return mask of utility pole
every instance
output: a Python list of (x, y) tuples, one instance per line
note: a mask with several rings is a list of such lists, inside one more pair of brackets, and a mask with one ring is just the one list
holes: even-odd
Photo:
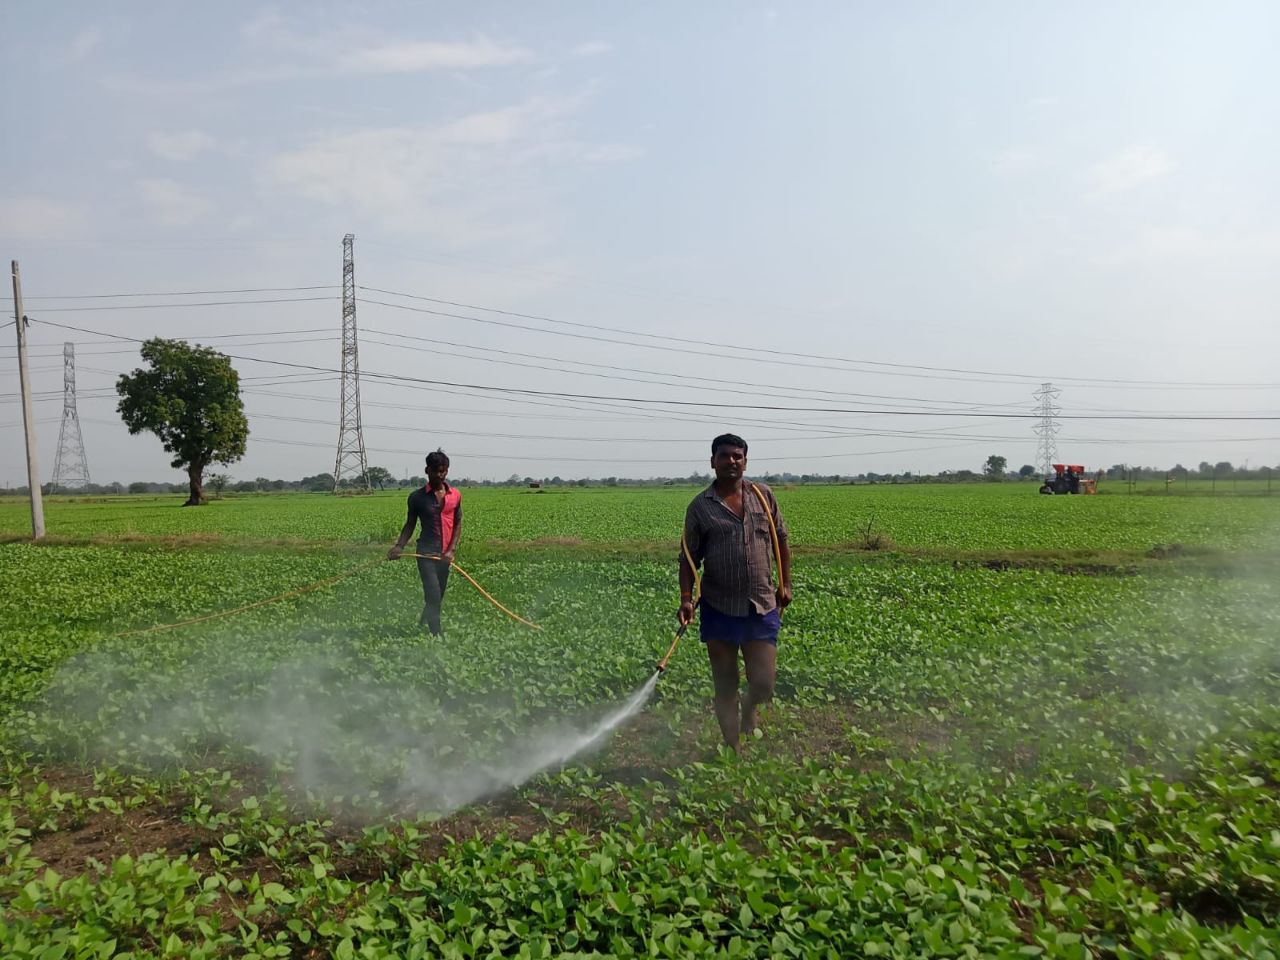
[(67, 341), (64, 345), (64, 405), (52, 481), (55, 490), (76, 487), (85, 488), (91, 483), (76, 402), (75, 367), (75, 345)]
[(346, 234), (343, 240), (343, 284), (340, 413), (340, 423), (334, 473), (334, 493), (338, 491), (344, 474), (355, 474), (357, 480), (366, 490), (370, 489), (365, 447), (362, 432), (354, 270), (353, 234)]
[(45, 524), (39, 474), (34, 412), (32, 404), (27, 352), (26, 329), (27, 320), (23, 310), (19, 261), (13, 260), (11, 265), (19, 373), (24, 425), (29, 485), (31, 501), (32, 535), (34, 540), (41, 540), (45, 535)]

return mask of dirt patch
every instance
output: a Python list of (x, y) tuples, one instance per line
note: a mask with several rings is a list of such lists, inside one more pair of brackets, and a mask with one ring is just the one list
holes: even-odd
[(534, 539), (528, 542), (530, 546), (581, 546), (584, 542), (581, 537), (571, 536), (552, 536)]
[(1221, 552), (1206, 547), (1178, 542), (1166, 544), (1155, 544), (1145, 555), (1148, 559), (1167, 560), (1189, 557), (1198, 557), (1210, 555)]
[[(716, 761), (722, 750), (719, 731), (709, 703), (676, 721), (648, 712), (634, 719), (601, 753), (582, 761), (595, 775), (593, 789), (582, 792), (553, 783), (508, 790), (427, 824), (420, 822), (412, 857), (429, 860), (445, 855), (454, 843), (476, 839), (489, 843), (501, 836), (524, 842), (542, 831), (572, 828), (591, 835), (629, 820), (634, 814), (630, 797), (651, 783), (671, 787), (679, 782), (674, 772), (695, 763)], [(819, 707), (767, 706), (760, 713), (761, 737), (743, 740), (744, 760), (847, 757), (846, 763), (868, 768), (881, 764), (887, 755), (904, 756), (918, 750), (944, 751), (954, 732), (945, 724), (913, 716), (887, 725), (846, 705), (832, 704)], [(119, 813), (101, 810), (61, 816), (59, 829), (37, 832), (32, 841), (33, 855), (64, 876), (84, 873), (95, 862), (105, 864), (124, 854), (195, 855), (220, 844), (220, 835), (182, 819), (191, 799), (180, 789)], [(359, 843), (370, 820), (369, 811), (320, 809), (300, 800), (287, 817), (298, 822), (320, 815), (332, 820), (327, 839)], [(237, 810), (242, 799), (272, 786), (290, 788), (266, 769), (241, 767), (233, 771), (233, 782), (210, 799), (217, 808)], [(397, 871), (397, 859), (364, 850), (334, 857), (334, 874), (362, 882)], [(43, 783), (85, 798), (117, 790), (95, 785), (91, 772), (53, 766), (39, 770), (23, 787)], [(278, 872), (279, 866), (258, 856), (236, 868), (237, 874)], [(851, 727), (856, 724), (873, 732), (882, 746), (859, 750)], [(416, 820), (421, 812), (407, 807), (374, 814), (376, 821)]]
[(32, 842), (32, 855), (63, 876), (75, 875), (85, 872), (92, 860), (104, 864), (125, 854), (136, 857), (144, 853), (156, 852), (169, 856), (197, 853), (218, 842), (216, 836), (209, 831), (182, 822), (176, 809), (150, 806), (118, 814), (104, 810), (90, 814), (86, 820), (74, 826), (35, 837)]
[[(987, 569), (998, 571), (1019, 570), (1042, 570), (1064, 575), (1103, 576), (1134, 576), (1141, 571), (1136, 563), (1096, 561), (1077, 561), (1030, 557), (1024, 558), (994, 557), (978, 561), (979, 565)], [(956, 566), (964, 566), (964, 561), (957, 561)]]

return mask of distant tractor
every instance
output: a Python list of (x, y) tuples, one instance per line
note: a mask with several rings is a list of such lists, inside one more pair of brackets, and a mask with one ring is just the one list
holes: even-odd
[(1046, 495), (1063, 494), (1095, 494), (1097, 490), (1097, 478), (1091, 479), (1085, 477), (1085, 468), (1081, 465), (1053, 464), (1054, 474), (1045, 478), (1039, 492)]

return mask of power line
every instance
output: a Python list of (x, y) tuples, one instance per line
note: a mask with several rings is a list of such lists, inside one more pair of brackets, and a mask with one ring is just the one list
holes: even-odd
[[(570, 336), (627, 346), (664, 350), (669, 343), (711, 347), (738, 352), (734, 354), (707, 354), (701, 351), (685, 351), (727, 359), (748, 360), (846, 372), (863, 366), (893, 371), (924, 371), (929, 379), (972, 381), (976, 378), (1005, 378), (1007, 385), (1049, 379), (1086, 385), (1107, 385), (1156, 389), (1271, 389), (1280, 387), (1280, 383), (1242, 383), (1146, 380), (1028, 374), (829, 356), (761, 347), (749, 347), (710, 340), (644, 332), (621, 327), (564, 320), (546, 316), (362, 285), (357, 289), (390, 296), (567, 327), (579, 330), (611, 332), (660, 342), (656, 344), (630, 342), (558, 331), (376, 300), (364, 300), (370, 304), (560, 336)], [(94, 300), (174, 296), (237, 295), (270, 292), (301, 292), (339, 289), (335, 284), (282, 287), (241, 288), (214, 290), (57, 295), (27, 298), (34, 300)], [(42, 308), (42, 312), (77, 312), (107, 310), (152, 309), (253, 305), (332, 300), (333, 296), (145, 304)], [(789, 362), (775, 358), (827, 361), (819, 364)], [(774, 359), (746, 356), (755, 353)], [(830, 366), (830, 360), (847, 366)], [(898, 373), (905, 376), (921, 376), (917, 374)]]
[[(369, 344), (436, 355), (449, 356), (514, 367), (604, 379), (613, 382), (626, 382), (657, 386), (669, 386), (687, 388), (689, 383), (670, 380), (643, 379), (589, 371), (567, 370), (563, 368), (510, 360), (503, 360), (487, 357), (478, 357), (446, 350), (434, 350), (372, 339), (367, 336), (362, 339)], [(673, 374), (655, 374), (659, 376), (670, 376), (699, 385), (716, 384), (719, 392), (752, 396), (762, 396), (785, 399), (818, 400), (822, 398), (792, 392), (782, 392), (776, 389), (750, 388), (735, 387), (728, 384), (741, 382), (714, 378), (706, 378)], [(871, 396), (862, 394), (842, 393), (837, 391), (813, 390), (810, 393), (822, 393), (846, 398)], [(902, 406), (897, 404), (881, 402), (880, 406)], [(629, 368), (612, 367), (608, 369), (624, 370)], [(956, 403), (965, 403), (961, 401), (942, 401)], [(801, 390), (807, 388), (791, 388)], [(561, 361), (571, 363), (576, 361)]]
[[(895, 410), (879, 410), (860, 408), (804, 407), (748, 403), (721, 403), (713, 401), (692, 401), (575, 393), (481, 384), (472, 384), (403, 375), (364, 371), (361, 376), (378, 380), (413, 383), (475, 390), (498, 394), (606, 401), (691, 408), (780, 411), (882, 416), (919, 416), (1010, 419), (1035, 419), (1038, 414), (1025, 412)], [(1069, 414), (1059, 419), (1083, 420), (1198, 421), (1263, 421), (1280, 420), (1280, 415), (1199, 415)], [(225, 354), (231, 359), (326, 373), (338, 373), (342, 371), (320, 366), (232, 354)], [(98, 336), (109, 336), (132, 342), (143, 342), (137, 338), (107, 333), (42, 319), (44, 324)]]
[(113, 311), (153, 309), (179, 309), (201, 307), (235, 306), (326, 301), (335, 300), (332, 295), (322, 297), (304, 297), (243, 300), (183, 302), (171, 303), (154, 303), (115, 305), (97, 305), (78, 307), (41, 307), (39, 313), (46, 313)]
[[(546, 360), (600, 369), (671, 377), (699, 384), (709, 383), (726, 385), (739, 382), (720, 378), (696, 376), (559, 358), (381, 330), (366, 330), (371, 334), (517, 357)], [(927, 404), (946, 404), (967, 409), (996, 408), (1022, 406), (1019, 402), (986, 403), (964, 400), (864, 393), (849, 391), (834, 391), (805, 387), (787, 387), (783, 389), (841, 397), (888, 401), (908, 401)], [(291, 330), (221, 334), (200, 337), (200, 341), (262, 336), (283, 336), (295, 333), (329, 333), (331, 328), (300, 328)], [(505, 362), (510, 365), (548, 371), (667, 386), (686, 386), (662, 381), (637, 380), (536, 365)], [(480, 362), (505, 363), (491, 358), (421, 348), (372, 340), (366, 336), (365, 341), (376, 345), (463, 358)], [(1157, 413), (1190, 415), (1203, 411), (1126, 409), (1073, 406), (1074, 409), (1104, 413)], [(268, 341), (240, 344), (246, 346), (323, 342), (331, 341), (332, 337)], [(811, 399), (793, 394), (755, 388), (747, 392), (751, 394), (801, 399)], [(82, 355), (134, 354), (132, 349), (119, 350), (80, 351)], [(114, 340), (76, 341), (77, 346), (111, 344)], [(31, 368), (33, 372), (45, 372), (63, 368), (59, 365)], [(53, 357), (53, 353), (33, 353), (32, 356)], [(1232, 411), (1239, 414), (1256, 413), (1260, 411)], [(898, 404), (883, 402), (876, 406), (894, 406)], [(90, 367), (80, 365), (80, 370), (95, 370)]]
[[(417, 425), (364, 424), (364, 429), (408, 433), (469, 437), (473, 438), (584, 443), (676, 443), (707, 444), (706, 437), (643, 437), (542, 435), (522, 433), (510, 433), (444, 428), (433, 425), (427, 428)], [(845, 440), (874, 437), (885, 438), (954, 439), (965, 443), (1017, 443), (1025, 438), (1011, 435), (949, 435), (930, 433), (916, 434), (894, 431), (867, 431), (859, 434), (841, 433), (825, 433), (806, 436), (753, 436), (751, 443), (776, 443), (825, 440)], [(1101, 444), (1183, 443), (1220, 442), (1215, 438), (1187, 438), (1148, 440), (1134, 440), (1107, 438), (1073, 438), (1072, 443)], [(328, 419), (253, 412), (248, 414), (249, 418), (291, 423), (331, 426), (332, 421)], [(1222, 438), (1222, 442), (1271, 442), (1280, 437), (1252, 437), (1248, 438)]]
[[(30, 296), (24, 296), (24, 300), (80, 300), (182, 296), (233, 295), (264, 293), (299, 292), (340, 289), (338, 285), (331, 284), (299, 286), (183, 291), (120, 293)], [(5, 297), (5, 301), (12, 302), (12, 297)]]
[[(670, 352), (670, 347), (649, 343), (642, 343), (602, 336), (536, 328), (529, 325), (489, 319), (364, 298), (362, 303), (450, 319), (456, 319), (505, 328), (522, 330), (578, 340), (582, 340)], [(875, 373), (847, 366), (842, 367), (829, 364), (737, 355), (689, 348), (683, 348), (681, 354), (800, 368), (829, 370), (847, 374), (854, 372)], [(973, 378), (915, 373), (894, 373), (888, 374), (922, 379), (968, 382), (999, 383), (1009, 385), (1024, 385), (1022, 380), (977, 380)], [(713, 344), (732, 349), (746, 349), (727, 345)]]
[[(237, 333), (201, 334), (196, 335), (202, 340), (212, 340), (235, 339), (250, 337), (289, 336), (299, 334), (328, 333), (332, 339), (332, 328), (328, 327), (318, 328), (294, 328), (270, 331), (249, 331)], [(100, 335), (111, 339), (106, 340), (90, 341), (73, 341), (77, 347), (100, 345), (108, 343), (115, 339), (120, 339), (120, 335), (108, 333), (104, 333)], [(31, 345), (36, 347), (53, 346), (57, 345), (50, 343), (37, 343)], [(144, 342), (135, 338), (125, 338), (139, 342)], [(16, 349), (4, 345), (1, 349)]]
[[(286, 345), (304, 343), (323, 343), (338, 340), (333, 336), (304, 338), (257, 341), (238, 344), (238, 346), (267, 346)], [(126, 354), (137, 354), (136, 348), (97, 350), (80, 350), (81, 355), (94, 356), (102, 356)], [(51, 353), (30, 354), (42, 358), (56, 356)], [(200, 337), (200, 341), (217, 339), (214, 337)], [(145, 342), (134, 338), (124, 338), (139, 343)], [(104, 345), (110, 341), (99, 341), (96, 343)], [(32, 321), (50, 323), (52, 321)], [(3, 359), (12, 359), (10, 356)]]
[[(466, 355), (386, 343), (368, 339), (368, 334), (391, 337), (529, 359), (537, 359), (605, 370), (674, 378), (704, 384), (710, 383), (722, 385), (738, 384), (742, 381), (711, 377), (689, 375), (607, 364), (602, 364), (473, 345), (388, 331), (367, 328), (365, 342), (386, 346), (461, 357), (486, 362), (500, 362), (522, 367), (610, 379), (669, 386), (683, 386), (667, 382), (642, 380), (549, 367), (495, 360), (487, 357), (470, 357)], [(850, 397), (886, 400), (907, 400), (919, 403), (938, 403), (975, 407), (1012, 406), (1016, 404), (976, 404), (966, 401), (884, 395), (788, 386), (783, 389), (848, 398)], [(728, 392), (735, 392), (774, 396), (789, 396), (800, 399), (808, 398), (755, 388), (744, 390), (727, 387)]]
[[(690, 464), (689, 458), (660, 459), (656, 458), (616, 458), (541, 456), (527, 456), (515, 454), (479, 454), (454, 451), (453, 456), (471, 459), (493, 459), (520, 462), (606, 463), (623, 464), (647, 463), (654, 464)], [(918, 452), (968, 444), (948, 444), (939, 446), (904, 448), (895, 450), (859, 451), (831, 454), (805, 455), (803, 459), (829, 459), (842, 457), (869, 456), (897, 453)], [(327, 444), (309, 441), (256, 437), (257, 442), (271, 444), (323, 448), (328, 448)], [(369, 447), (367, 452), (397, 455), (421, 455), (421, 450), (374, 448)], [(788, 457), (753, 457), (753, 462), (774, 462), (791, 459), (800, 459), (802, 455), (792, 455)]]
[[(1025, 374), (923, 365), (827, 356), (759, 347), (746, 347), (714, 341), (663, 334), (655, 334), (598, 324), (589, 324), (435, 298), (361, 285), (359, 289), (390, 296), (533, 320), (581, 329), (610, 332), (662, 341), (764, 354), (774, 357), (784, 357), (841, 362), (846, 364), (964, 375), (972, 377), (995, 377), (1016, 378), (1016, 382), (1051, 379), (1091, 385), (1108, 384), (1138, 385), (1148, 387), (1172, 386), (1206, 388), (1277, 388), (1280, 383), (1233, 383), (1178, 381), (1151, 381), (1124, 379), (1068, 377), (1049, 378), (1038, 374)], [(491, 323), (550, 334), (565, 335), (557, 331), (542, 330), (522, 324), (503, 324), (474, 317), (420, 308), (421, 312), (484, 323)], [(365, 302), (407, 310), (415, 309), (405, 305), (365, 299)], [(650, 344), (626, 344), (661, 349)], [(753, 359), (749, 357), (731, 357), (735, 359)]]

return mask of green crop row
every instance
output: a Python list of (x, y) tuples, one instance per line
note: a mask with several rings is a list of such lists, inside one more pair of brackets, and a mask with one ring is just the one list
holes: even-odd
[[(811, 545), (859, 544), (878, 531), (900, 547), (964, 550), (1150, 550), (1154, 545), (1175, 543), (1223, 548), (1270, 549), (1280, 542), (1280, 496), (1199, 497), (1179, 496), (1126, 496), (1118, 492), (1091, 497), (1040, 497), (1031, 483), (956, 485), (807, 486), (778, 489), (778, 497), (795, 541)], [(46, 508), (49, 533), (67, 537), (216, 537), (231, 541), (291, 540), (360, 543), (391, 543), (404, 522), (404, 491), (360, 497), (294, 494), (229, 497), (200, 509), (183, 509), (181, 496), (51, 499)], [(676, 542), (693, 487), (656, 488), (468, 489), (464, 494), (467, 539), (517, 542), (579, 540), (593, 543)], [(0, 533), (17, 535), (30, 529), (26, 504), (5, 497), (0, 503)]]

